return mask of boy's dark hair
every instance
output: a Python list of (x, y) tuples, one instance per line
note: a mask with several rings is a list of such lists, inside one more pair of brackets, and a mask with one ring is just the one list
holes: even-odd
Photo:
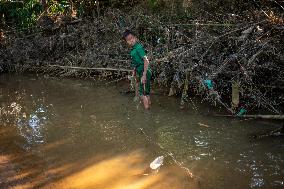
[(132, 35), (135, 36), (135, 34), (130, 30), (125, 30), (123, 34), (123, 37), (125, 40), (128, 35)]

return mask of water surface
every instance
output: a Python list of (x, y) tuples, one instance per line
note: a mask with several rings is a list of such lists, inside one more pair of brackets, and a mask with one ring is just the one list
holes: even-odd
[[(280, 123), (254, 120), (239, 120), (227, 118), (208, 116), (208, 112), (220, 111), (208, 107), (207, 103), (200, 104), (197, 100), (193, 100), (197, 109), (190, 104), (188, 110), (179, 110), (179, 99), (160, 95), (153, 95), (153, 103), (151, 111), (145, 112), (141, 106), (133, 102), (133, 94), (120, 93), (128, 88), (124, 83), (106, 86), (96, 81), (54, 78), (47, 78), (32, 76), (0, 75), (0, 84), (0, 188), (103, 188), (112, 189), (127, 188), (136, 189), (149, 188), (153, 189), (176, 188), (180, 189), (189, 188), (284, 188), (284, 139), (280, 137), (268, 137), (260, 139), (252, 139), (252, 135), (279, 128)], [(149, 170), (149, 165), (156, 157), (161, 155), (165, 156), (164, 164), (158, 172)], [(194, 178), (190, 178), (186, 170), (191, 170)]]

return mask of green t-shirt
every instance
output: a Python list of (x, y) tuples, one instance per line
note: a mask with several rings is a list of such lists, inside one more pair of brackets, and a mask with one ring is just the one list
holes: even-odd
[(131, 49), (130, 53), (132, 61), (131, 64), (132, 68), (136, 68), (136, 70), (138, 74), (142, 74), (142, 73), (144, 69), (144, 61), (143, 57), (144, 58), (146, 54), (144, 49), (142, 45), (141, 44), (137, 42)]

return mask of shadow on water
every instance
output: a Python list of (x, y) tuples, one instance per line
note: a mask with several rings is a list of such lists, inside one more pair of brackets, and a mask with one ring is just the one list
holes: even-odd
[[(283, 174), (284, 160), (283, 150), (284, 146), (282, 138), (264, 139), (249, 139), (250, 134), (259, 132), (263, 129), (276, 129), (278, 125), (273, 126), (251, 120), (242, 122), (225, 118), (217, 118), (199, 115), (203, 112), (207, 112), (206, 104), (195, 104), (199, 110), (179, 110), (176, 99), (160, 96), (153, 96), (153, 106), (150, 112), (145, 113), (140, 106), (132, 102), (132, 94), (122, 95), (119, 91), (121, 86), (94, 86), (94, 82), (65, 79), (47, 79), (34, 77), (12, 76), (1, 76), (1, 83), (9, 83), (9, 85), (0, 85), (0, 125), (0, 188), (84, 188), (117, 189), (125, 188), (138, 189), (159, 189), (170, 188), (174, 189), (197, 188), (227, 188), (233, 186), (237, 188), (278, 188), (284, 186)], [(149, 169), (150, 162), (159, 155), (165, 155), (165, 163), (157, 174)], [(187, 168), (197, 177), (189, 178), (182, 166)]]

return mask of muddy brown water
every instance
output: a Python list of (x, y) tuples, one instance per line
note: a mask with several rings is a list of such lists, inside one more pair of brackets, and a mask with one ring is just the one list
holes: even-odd
[[(152, 99), (153, 103), (152, 108), (149, 112), (145, 112), (141, 106), (133, 102), (133, 94), (125, 94), (120, 92), (125, 88), (125, 84), (121, 84), (105, 86), (89, 80), (46, 78), (34, 76), (0, 75), (0, 188), (83, 188), (116, 189), (124, 188), (135, 189), (149, 189), (222, 188), (284, 188), (284, 137), (269, 137), (258, 139), (251, 138), (252, 135), (279, 128), (281, 123), (264, 121), (248, 120), (239, 120), (205, 115), (209, 112), (217, 112), (222, 110), (208, 108), (207, 102), (198, 103), (199, 100), (194, 100), (197, 109), (180, 110), (178, 106), (179, 100), (175, 98), (161, 95), (153, 95)], [(165, 156), (164, 163), (158, 171), (152, 171), (148, 166), (156, 157), (161, 155)], [(186, 168), (192, 172), (193, 178), (189, 177)]]

